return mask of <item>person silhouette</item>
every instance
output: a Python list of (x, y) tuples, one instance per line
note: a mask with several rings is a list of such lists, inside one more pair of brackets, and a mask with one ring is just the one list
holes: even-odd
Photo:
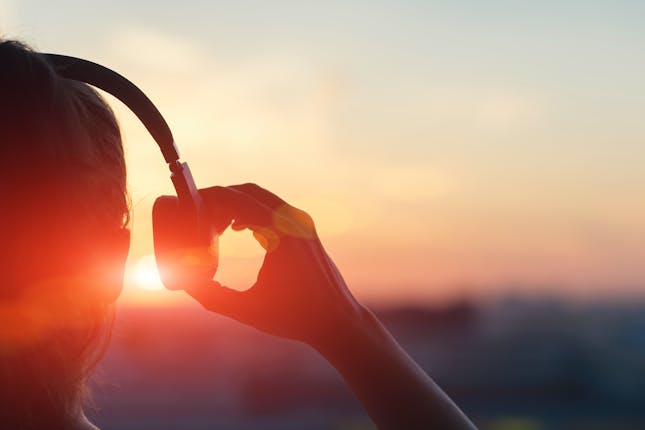
[[(0, 190), (3, 200), (0, 223), (3, 246), (0, 274), (4, 279), (0, 288), (0, 375), (0, 422), (4, 429), (96, 429), (83, 414), (86, 382), (108, 345), (114, 303), (120, 292), (130, 239), (125, 163), (119, 128), (113, 113), (97, 92), (85, 84), (61, 78), (43, 55), (16, 41), (0, 40), (0, 139), (5, 163), (0, 172)], [(379, 429), (474, 429), (474, 425), (418, 365), (404, 351), (372, 312), (353, 297), (341, 274), (319, 240), (312, 217), (268, 191), (251, 183), (224, 187), (216, 186), (199, 191), (217, 229), (250, 230), (267, 253), (255, 283), (246, 291), (234, 291), (213, 280), (204, 281), (186, 280), (180, 287), (206, 308), (271, 334), (304, 342), (320, 353), (341, 374)], [(172, 214), (177, 208), (176, 197), (162, 197), (156, 203), (162, 214)]]

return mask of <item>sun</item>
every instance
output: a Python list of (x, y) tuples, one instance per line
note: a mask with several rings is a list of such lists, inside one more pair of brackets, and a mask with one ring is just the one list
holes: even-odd
[(132, 279), (137, 287), (146, 290), (160, 290), (164, 288), (159, 275), (154, 255), (148, 254), (138, 259), (134, 267), (132, 274)]

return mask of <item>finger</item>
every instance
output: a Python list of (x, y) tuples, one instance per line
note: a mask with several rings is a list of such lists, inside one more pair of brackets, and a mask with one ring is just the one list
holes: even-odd
[(253, 226), (248, 227), (253, 231), (253, 235), (257, 242), (264, 248), (267, 253), (275, 250), (279, 246), (280, 242), (280, 237), (275, 231), (271, 229)]
[(224, 286), (215, 281), (193, 284), (183, 289), (206, 309), (229, 317), (243, 322), (246, 318), (250, 304), (248, 295), (243, 292), (234, 290)]
[(246, 193), (231, 187), (222, 187), (217, 186), (199, 190), (211, 212), (216, 213), (222, 210), (230, 218), (241, 224), (251, 224), (265, 226), (270, 226), (272, 221), (272, 209), (252, 196)]
[(256, 241), (268, 252), (275, 250), (280, 243), (280, 237), (276, 230), (272, 228), (256, 225), (251, 225), (234, 222), (230, 227), (235, 231), (241, 231), (247, 229), (251, 230)]
[(271, 192), (253, 183), (245, 183), (247, 184), (235, 185), (229, 187), (245, 193), (260, 201), (273, 210), (271, 223), (275, 230), (282, 234), (290, 236), (306, 238), (312, 238), (316, 236), (315, 226), (312, 217), (304, 211), (292, 206)]
[(273, 210), (277, 210), (284, 206), (289, 206), (288, 203), (276, 195), (254, 183), (244, 183), (246, 184), (234, 185), (229, 187), (242, 192), (243, 192), (251, 196), (264, 204)]
[(231, 228), (235, 231), (241, 231), (249, 227), (249, 225), (238, 221), (235, 221), (231, 226)]

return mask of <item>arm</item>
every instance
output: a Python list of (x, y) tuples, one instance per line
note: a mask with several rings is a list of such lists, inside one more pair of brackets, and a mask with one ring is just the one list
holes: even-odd
[(365, 309), (361, 318), (343, 332), (323, 345), (314, 346), (341, 374), (379, 429), (474, 429), (474, 426), (452, 401), (434, 382), (407, 354), (378, 320), (369, 310)]
[(201, 191), (218, 224), (231, 224), (234, 231), (249, 228), (267, 252), (256, 282), (250, 289), (241, 292), (230, 289), (216, 282), (187, 285), (183, 288), (207, 309), (230, 317), (268, 333), (305, 342), (318, 351), (340, 372), (377, 426), (382, 429), (408, 428), (474, 429), (474, 425), (397, 343), (372, 313), (354, 298), (338, 270), (323, 248), (317, 236), (312, 219), (304, 212), (289, 205), (278, 197), (254, 184), (247, 184), (229, 187), (214, 187)]

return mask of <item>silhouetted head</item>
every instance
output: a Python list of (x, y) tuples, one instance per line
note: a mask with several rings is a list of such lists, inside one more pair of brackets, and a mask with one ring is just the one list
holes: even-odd
[(59, 77), (43, 57), (19, 43), (0, 40), (0, 236), (2, 248), (0, 270), (0, 428), (63, 428), (76, 417), (86, 377), (105, 348), (111, 317), (111, 306), (120, 291), (125, 260), (129, 243), (125, 164), (119, 128), (112, 111), (97, 93), (87, 85)]

